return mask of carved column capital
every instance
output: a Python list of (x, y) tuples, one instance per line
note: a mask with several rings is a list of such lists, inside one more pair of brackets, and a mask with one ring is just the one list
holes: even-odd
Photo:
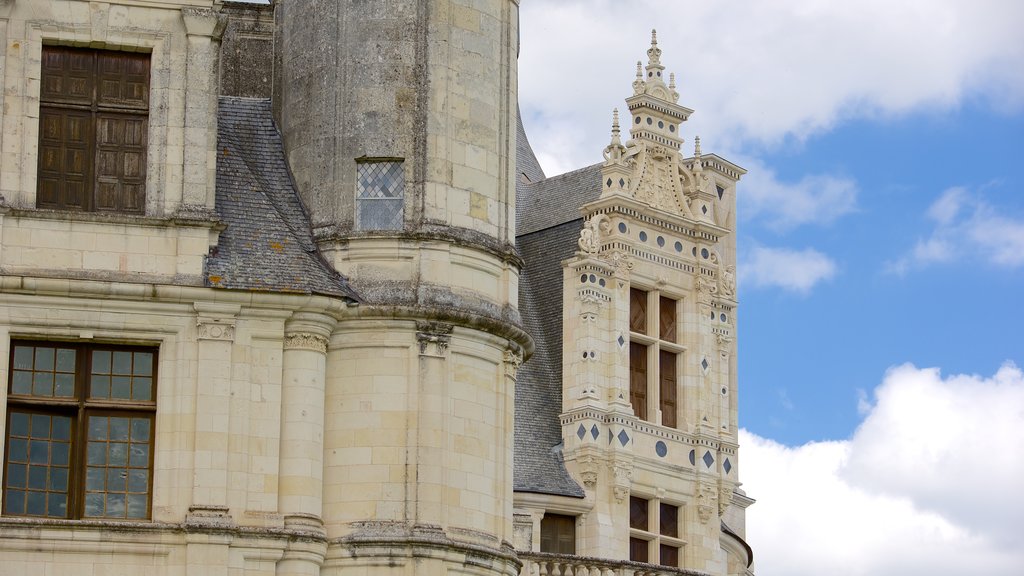
[(616, 501), (620, 503), (629, 496), (631, 490), (632, 474), (633, 467), (631, 462), (617, 462), (613, 465), (614, 481), (613, 491)]
[(299, 349), (315, 351), (326, 354), (329, 341), (327, 338), (318, 334), (304, 332), (286, 333), (284, 343), (284, 349)]
[(416, 326), (417, 330), (416, 337), (419, 347), (420, 354), (427, 356), (443, 357), (447, 355), (447, 351), (451, 340), (451, 334), (453, 330), (453, 325), (441, 322), (417, 321)]

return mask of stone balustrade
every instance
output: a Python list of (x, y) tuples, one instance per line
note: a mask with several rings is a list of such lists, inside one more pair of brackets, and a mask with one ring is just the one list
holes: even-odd
[(569, 555), (521, 551), (517, 553), (523, 565), (520, 575), (525, 576), (708, 576), (705, 572), (675, 568), (645, 563)]

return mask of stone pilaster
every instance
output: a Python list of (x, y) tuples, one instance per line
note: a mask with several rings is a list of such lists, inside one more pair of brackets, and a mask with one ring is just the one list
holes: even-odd
[(218, 89), (218, 48), (221, 35), (227, 20), (213, 8), (186, 7), (181, 9), (187, 35), (187, 45), (185, 91), (184, 161), (182, 211), (192, 211), (213, 210), (215, 201), (216, 140), (217, 122), (216, 118)]

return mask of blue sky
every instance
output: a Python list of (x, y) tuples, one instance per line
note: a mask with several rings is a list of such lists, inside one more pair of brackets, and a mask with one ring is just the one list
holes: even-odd
[(1024, 3), (1013, 0), (865, 0), (855, 3), (816, 0), (695, 2), (675, 0), (530, 0), (521, 7), (520, 100), (527, 132), (548, 176), (597, 162), (608, 138), (612, 107), (624, 108), (637, 60), (645, 60), (652, 26), (658, 28), (663, 64), (677, 75), (681, 104), (697, 110), (681, 131), (690, 142), (700, 134), (704, 152), (715, 152), (749, 169), (738, 189), (738, 239), (741, 457), (744, 488), (759, 502), (748, 511), (748, 538), (755, 550), (758, 574), (1024, 574), (1024, 537), (1015, 522), (1024, 516), (1024, 373), (1024, 169)]

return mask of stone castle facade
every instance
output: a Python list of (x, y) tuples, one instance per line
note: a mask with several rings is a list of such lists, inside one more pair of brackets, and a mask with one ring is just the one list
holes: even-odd
[(617, 114), (603, 163), (547, 179), (531, 152), (517, 112), (518, 0), (279, 0), (267, 5), (211, 0), (0, 0), (0, 122), (0, 342), (4, 465), (0, 496), (0, 572), (12, 574), (326, 576), (347, 574), (747, 574), (753, 555), (743, 539), (747, 498), (739, 488), (736, 406), (735, 193), (742, 169), (715, 155), (682, 155), (682, 125), (690, 113), (664, 72), (656, 39), (626, 101), (630, 138), (625, 143)]

